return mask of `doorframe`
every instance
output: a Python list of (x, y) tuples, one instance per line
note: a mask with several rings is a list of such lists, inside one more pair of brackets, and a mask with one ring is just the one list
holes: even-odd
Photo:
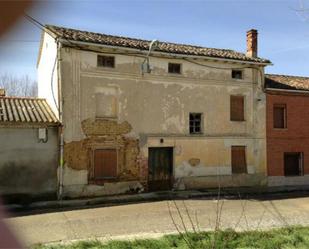
[(149, 153), (150, 155), (149, 150), (151, 148), (171, 148), (172, 150), (172, 165), (171, 170), (172, 168), (171, 177), (171, 184), (170, 191), (173, 188), (175, 180), (175, 146), (165, 145), (167, 146), (161, 145), (159, 146), (147, 146), (147, 155), (148, 153), (147, 160), (147, 186), (149, 183)]

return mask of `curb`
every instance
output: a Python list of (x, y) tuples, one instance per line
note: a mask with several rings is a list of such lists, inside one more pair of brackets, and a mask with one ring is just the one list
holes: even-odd
[[(218, 189), (211, 189), (207, 190), (177, 191), (170, 191), (145, 193), (130, 195), (123, 195), (99, 197), (83, 199), (62, 200), (44, 201), (34, 202), (27, 205), (13, 204), (3, 206), (9, 211), (17, 214), (15, 215), (32, 214), (39, 212), (38, 211), (42, 213), (60, 211), (60, 209), (77, 209), (88, 208), (96, 206), (108, 206), (129, 204), (146, 202), (170, 200), (182, 200), (199, 198), (218, 198)], [(267, 199), (296, 197), (302, 197), (309, 196), (309, 186), (302, 188), (299, 187), (295, 188), (286, 188), (282, 189), (281, 187), (256, 189), (248, 188), (224, 188), (220, 189), (220, 194), (221, 198), (230, 199), (242, 198), (243, 199), (252, 198)]]

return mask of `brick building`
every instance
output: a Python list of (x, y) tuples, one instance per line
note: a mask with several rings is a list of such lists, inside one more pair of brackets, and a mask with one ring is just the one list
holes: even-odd
[(266, 75), (265, 81), (267, 104), (267, 149), (268, 181), (269, 186), (308, 185), (309, 179), (309, 89), (309, 78), (303, 77), (280, 75)]

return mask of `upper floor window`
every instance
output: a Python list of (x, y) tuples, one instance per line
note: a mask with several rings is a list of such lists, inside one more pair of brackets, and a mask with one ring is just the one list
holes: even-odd
[(232, 78), (235, 79), (243, 79), (243, 71), (241, 70), (232, 70)]
[(115, 66), (115, 58), (114, 56), (110, 56), (98, 55), (97, 58), (97, 66), (100, 67), (105, 67), (114, 68)]
[(177, 74), (181, 74), (181, 64), (177, 63), (168, 63), (168, 72), (170, 73)]
[(230, 120), (233, 121), (244, 121), (244, 96), (239, 96), (233, 95), (231, 96), (230, 97)]
[(287, 116), (286, 111), (286, 105), (284, 104), (275, 104), (273, 107), (273, 127), (275, 128), (279, 128), (284, 129), (282, 128), (287, 128), (287, 124), (286, 120)]
[(190, 121), (189, 119), (190, 130), (190, 134), (201, 134), (202, 132), (202, 113), (190, 113), (189, 117)]

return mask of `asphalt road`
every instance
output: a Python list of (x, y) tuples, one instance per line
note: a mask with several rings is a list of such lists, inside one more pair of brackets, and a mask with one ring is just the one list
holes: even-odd
[(30, 245), (38, 243), (46, 243), (84, 239), (95, 238), (106, 240), (111, 239), (154, 237), (160, 236), (167, 233), (174, 233), (180, 230), (207, 230), (214, 229), (216, 226), (220, 228), (232, 228), (237, 230), (266, 229), (291, 225), (309, 225), (309, 197), (302, 197), (300, 198), (295, 198), (271, 200), (229, 200), (225, 199), (220, 201), (214, 200), (204, 199), (168, 201), (164, 201), (95, 208), (32, 215), (10, 218), (5, 220), (25, 245)]

